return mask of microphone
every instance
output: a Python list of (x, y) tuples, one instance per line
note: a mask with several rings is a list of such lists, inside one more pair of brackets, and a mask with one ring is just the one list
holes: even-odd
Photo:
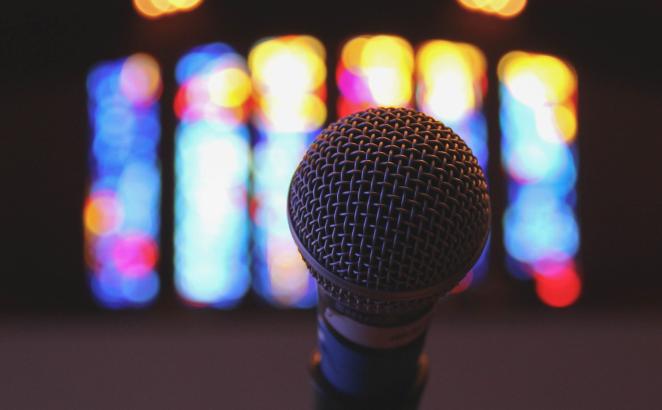
[(458, 283), (476, 262), (487, 240), (490, 220), (490, 207), (486, 181), (476, 158), (463, 140), (448, 127), (425, 114), (407, 108), (372, 108), (342, 118), (321, 131), (307, 150), (293, 176), (289, 189), (287, 211), (291, 233), (308, 268), (318, 285), (318, 350), (313, 356), (312, 375), (324, 401), (337, 403), (337, 408), (416, 408), (427, 375), (427, 357), (421, 352), (434, 304)]

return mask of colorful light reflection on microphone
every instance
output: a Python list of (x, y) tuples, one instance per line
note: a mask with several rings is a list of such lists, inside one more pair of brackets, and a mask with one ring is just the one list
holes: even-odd
[(244, 60), (227, 45), (218, 42), (195, 48), (182, 57), (176, 66), (176, 77), (179, 87), (173, 107), (180, 122), (176, 132), (175, 150), (175, 285), (178, 293), (186, 303), (194, 306), (233, 307), (240, 301), (250, 287), (249, 254), (249, 220), (247, 192), (250, 162), (250, 136), (245, 122), (248, 115), (248, 104), (251, 93), (251, 83)]
[(336, 71), (336, 78), (340, 93), (337, 110), (340, 117), (374, 106), (410, 106), (413, 94), (414, 54), (412, 46), (403, 38), (390, 35), (379, 35), (371, 36), (365, 35), (350, 39), (343, 47)]
[(324, 46), (316, 39), (309, 36), (284, 36), (264, 39), (256, 44), (250, 52), (248, 60), (255, 90), (256, 106), (255, 122), (259, 133), (254, 149), (254, 178), (256, 267), (255, 290), (263, 298), (273, 305), (304, 308), (314, 306), (316, 299), (316, 287), (305, 266), (291, 237), (286, 214), (287, 192), (292, 175), (308, 145), (326, 120), (325, 91), (326, 70)]
[(544, 303), (558, 308), (574, 304), (581, 292), (581, 282), (574, 260), (580, 245), (579, 230), (575, 212), (577, 167), (577, 152), (574, 144), (577, 128), (576, 108), (577, 80), (574, 70), (567, 62), (553, 56), (516, 51), (506, 54), (501, 60), (498, 67), (501, 103), (500, 120), (503, 132), (502, 145), (503, 164), (509, 179), (508, 197), (509, 203), (504, 216), (504, 243), (510, 259), (508, 263), (515, 277), (535, 279), (537, 294)]
[[(469, 44), (437, 40), (425, 42), (419, 49), (416, 55), (416, 101), (419, 109), (449, 126), (465, 140), (477, 158), (483, 170), (487, 170), (488, 154), (486, 121), (482, 111), (483, 97), (487, 89), (486, 59), (479, 49)], [(453, 291), (457, 292), (466, 289), (473, 283), (480, 283), (487, 270), (487, 257), (489, 250), (489, 243), (485, 248), (479, 260), (471, 271)]]
[(137, 307), (150, 303), (159, 291), (159, 278), (155, 269), (158, 258), (160, 175), (157, 153), (160, 131), (158, 102), (162, 86), (159, 66), (153, 58), (145, 54), (135, 54), (127, 58), (100, 64), (89, 73), (87, 80), (90, 119), (93, 131), (90, 158), (90, 182), (84, 207), (83, 220), (85, 231), (85, 252), (92, 292), (101, 305), (112, 308)]

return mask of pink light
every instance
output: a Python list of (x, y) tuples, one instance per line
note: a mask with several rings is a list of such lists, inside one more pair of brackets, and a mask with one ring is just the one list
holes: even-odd
[(135, 233), (116, 238), (113, 244), (111, 252), (113, 262), (117, 269), (124, 275), (128, 277), (141, 277), (153, 270), (158, 258), (158, 250), (156, 244), (152, 238), (139, 233)]
[(370, 91), (365, 82), (360, 76), (345, 68), (344, 66), (340, 65), (337, 71), (337, 82), (342, 94), (348, 99), (355, 102), (364, 101), (368, 101), (372, 98)]

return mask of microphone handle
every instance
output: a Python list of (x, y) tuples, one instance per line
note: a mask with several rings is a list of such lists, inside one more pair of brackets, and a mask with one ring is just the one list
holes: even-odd
[(428, 361), (423, 349), (430, 313), (424, 314), (415, 321), (397, 326), (369, 326), (355, 321), (339, 312), (325, 293), (321, 291), (319, 295), (318, 334), (318, 349), (313, 354), (310, 370), (315, 392), (315, 408), (326, 410), (344, 409), (416, 410), (427, 379)]
[(428, 359), (426, 354), (422, 353), (419, 358), (416, 381), (405, 394), (396, 397), (386, 394), (382, 396), (368, 397), (351, 396), (340, 392), (332, 386), (324, 376), (321, 369), (321, 356), (319, 351), (315, 350), (312, 356), (310, 366), (310, 374), (314, 395), (314, 410), (368, 410), (372, 409), (387, 410), (417, 410), (427, 380), (428, 370)]

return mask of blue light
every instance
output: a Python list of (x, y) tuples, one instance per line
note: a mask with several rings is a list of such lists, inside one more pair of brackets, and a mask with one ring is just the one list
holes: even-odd
[(254, 219), (256, 226), (256, 242), (257, 274), (254, 286), (257, 293), (273, 304), (301, 308), (309, 308), (316, 304), (316, 288), (315, 283), (301, 259), (291, 237), (286, 215), (287, 195), (291, 178), (297, 166), (314, 134), (305, 134), (273, 132), (263, 134), (261, 140), (256, 144), (254, 152), (256, 166), (255, 171), (255, 195), (259, 206)]
[[(463, 138), (476, 157), (482, 169), (486, 172), (488, 164), (487, 128), (485, 118), (481, 110), (475, 110), (466, 116), (454, 121), (448, 121), (447, 125), (451, 127), (455, 132)], [(471, 280), (471, 285), (479, 284), (485, 277), (487, 273), (489, 260), (488, 256), (490, 251), (490, 243), (488, 240), (478, 260), (471, 271), (473, 276)]]
[(228, 45), (221, 43), (213, 43), (193, 48), (178, 61), (175, 71), (175, 76), (178, 84), (182, 84), (194, 77), (212, 69), (214, 65), (218, 64), (220, 58), (234, 54), (234, 50)]
[[(575, 115), (574, 89), (568, 88), (577, 84), (572, 71), (563, 61), (550, 56), (543, 56), (520, 52), (512, 52), (504, 57), (499, 65), (500, 81), (500, 118), (502, 130), (502, 158), (504, 168), (509, 178), (508, 189), (508, 204), (503, 218), (504, 228), (504, 243), (508, 256), (507, 264), (512, 274), (519, 279), (536, 278), (546, 275), (576, 273), (573, 261), (580, 247), (579, 227), (575, 213), (577, 169), (577, 154), (573, 143), (574, 130), (562, 136), (562, 118), (556, 117), (555, 110), (560, 109), (564, 115)], [(553, 306), (565, 306), (577, 298), (561, 303), (554, 298), (563, 296), (568, 289), (558, 289), (544, 288), (547, 292), (542, 300)], [(549, 269), (549, 267), (567, 267), (562, 269)]]
[(258, 129), (257, 141), (254, 148), (255, 252), (255, 279), (253, 287), (257, 294), (268, 303), (281, 307), (309, 308), (316, 304), (316, 286), (306, 267), (290, 234), (287, 219), (287, 198), (290, 180), (308, 145), (326, 119), (326, 110), (323, 103), (325, 78), (324, 59), (325, 52), (319, 40), (309, 36), (284, 36), (264, 39), (255, 45), (248, 56), (256, 93), (256, 119), (255, 124)]
[[(153, 301), (159, 290), (159, 275), (154, 269), (158, 256), (160, 181), (157, 152), (160, 131), (158, 99), (161, 81), (157, 63), (147, 55), (137, 54), (128, 58), (102, 64), (90, 71), (87, 80), (91, 128), (93, 132), (90, 150), (90, 184), (84, 212), (86, 259), (89, 270), (91, 290), (99, 303), (110, 308), (141, 307)], [(130, 71), (125, 82), (121, 82), (124, 70)], [(129, 94), (137, 99), (131, 100)]]
[[(432, 40), (423, 44), (419, 49), (417, 55), (417, 102), (419, 109), (436, 118), (448, 126), (465, 141), (476, 157), (482, 169), (486, 172), (488, 165), (488, 137), (486, 120), (483, 111), (483, 95), (486, 78), (486, 60), (481, 51), (473, 45), (442, 40)], [(489, 240), (467, 279), (455, 291), (461, 291), (467, 287), (481, 282), (487, 272), (490, 246)]]
[(578, 229), (572, 207), (556, 196), (554, 191), (538, 187), (525, 186), (520, 188), (516, 198), (508, 208), (504, 216), (504, 224), (509, 228), (504, 231), (504, 241), (507, 250), (512, 257), (522, 262), (533, 264), (541, 260), (566, 260), (577, 252), (579, 241)]
[(148, 303), (156, 297), (159, 289), (159, 279), (156, 272), (151, 272), (143, 277), (142, 277), (131, 280), (123, 280), (121, 284), (122, 291), (126, 298), (139, 305)]
[[(216, 43), (195, 48), (181, 58), (177, 66), (176, 77), (180, 87), (179, 94), (187, 97), (174, 104), (181, 121), (176, 131), (175, 160), (175, 286), (180, 296), (190, 305), (230, 308), (239, 303), (250, 287), (249, 236), (248, 189), (250, 162), (250, 134), (242, 116), (215, 103), (210, 95), (211, 89), (198, 89), (193, 93), (188, 92), (191, 85), (209, 84), (208, 76), (219, 74), (228, 68), (245, 70), (241, 58), (226, 45)], [(216, 84), (215, 92), (233, 84)], [(192, 106), (201, 109), (194, 115), (188, 115)]]

